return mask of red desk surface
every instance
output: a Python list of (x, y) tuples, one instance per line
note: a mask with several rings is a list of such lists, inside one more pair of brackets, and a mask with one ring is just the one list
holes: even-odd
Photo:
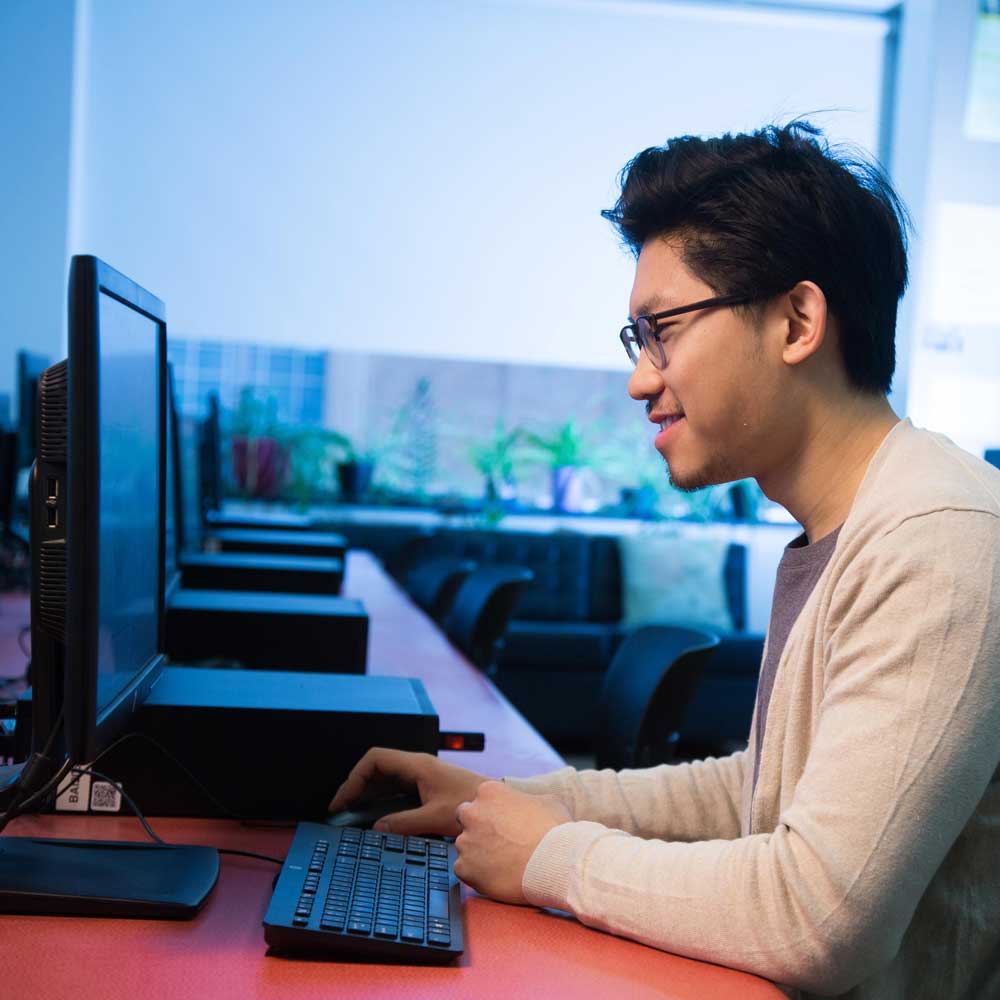
[[(498, 904), (465, 890), (465, 955), (447, 967), (420, 967), (267, 957), (261, 926), (277, 867), (262, 861), (222, 855), (219, 883), (199, 915), (190, 922), (0, 916), (0, 997), (4, 1000), (252, 1000), (323, 1000), (352, 997), (464, 1000), (498, 997), (587, 998), (661, 998), (665, 1000), (752, 1000), (785, 996), (774, 985), (750, 975), (669, 954), (585, 927), (564, 913)], [(450, 759), (485, 773), (527, 775), (561, 766), (561, 759), (478, 671), (453, 650), (428, 619), (408, 601), (369, 554), (351, 552), (344, 593), (363, 600), (370, 614), (369, 672), (420, 677), (439, 712), (442, 728), (485, 731), (488, 745), (485, 754), (447, 754)], [(249, 828), (230, 820), (160, 819), (152, 825), (165, 840), (284, 855), (292, 830)], [(124, 817), (31, 816), (14, 821), (5, 833), (114, 840), (144, 840), (136, 820)]]

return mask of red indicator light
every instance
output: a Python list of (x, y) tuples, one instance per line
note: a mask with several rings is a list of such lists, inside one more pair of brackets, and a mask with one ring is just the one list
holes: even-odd
[(465, 744), (465, 737), (461, 734), (448, 734), (444, 737), (445, 749), (459, 751), (464, 750)]

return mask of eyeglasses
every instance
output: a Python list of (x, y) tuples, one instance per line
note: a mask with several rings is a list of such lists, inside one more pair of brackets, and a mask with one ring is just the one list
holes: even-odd
[(622, 328), (619, 337), (633, 365), (638, 363), (640, 351), (644, 350), (655, 367), (662, 369), (666, 367), (666, 359), (661, 342), (657, 334), (658, 325), (661, 320), (701, 309), (748, 304), (752, 300), (746, 296), (728, 295), (699, 301), (695, 303), (652, 314), (638, 316), (634, 322)]

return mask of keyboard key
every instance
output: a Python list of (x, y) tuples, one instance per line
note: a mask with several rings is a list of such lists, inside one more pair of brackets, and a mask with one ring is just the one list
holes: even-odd
[(389, 923), (376, 923), (374, 929), (375, 936), (394, 938), (398, 936), (398, 925)]
[(369, 934), (371, 931), (371, 924), (370, 920), (356, 919), (352, 919), (348, 921), (347, 928), (348, 932), (356, 933)]
[(438, 931), (429, 931), (427, 937), (428, 942), (434, 944), (444, 945), (446, 946), (450, 944), (450, 934), (445, 934)]
[(424, 937), (423, 926), (419, 923), (409, 923), (403, 922), (401, 936), (403, 940), (416, 941), (422, 941)]
[(448, 893), (440, 890), (432, 890), (429, 894), (429, 912), (431, 916), (447, 918), (449, 913), (449, 904)]

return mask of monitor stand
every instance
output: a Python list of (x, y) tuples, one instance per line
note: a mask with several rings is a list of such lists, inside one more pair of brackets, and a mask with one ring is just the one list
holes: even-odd
[(216, 883), (219, 871), (219, 854), (212, 847), (134, 842), (63, 840), (33, 837), (0, 836), (0, 913), (177, 919), (189, 919), (197, 913)]

